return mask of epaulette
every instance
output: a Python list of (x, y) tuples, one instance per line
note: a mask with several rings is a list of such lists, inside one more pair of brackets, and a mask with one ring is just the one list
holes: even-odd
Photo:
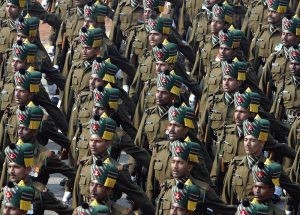
[(236, 165), (241, 163), (245, 157), (246, 156), (234, 156), (236, 157), (232, 158), (231, 163), (231, 165)]
[(165, 189), (166, 191), (168, 188), (172, 188), (172, 186), (176, 185), (176, 183), (174, 179), (167, 179), (169, 180), (165, 180), (161, 185), (161, 190)]
[(207, 14), (204, 14), (207, 12), (203, 9), (200, 9), (199, 13), (196, 15), (196, 19), (197, 19), (202, 16)]
[(279, 43), (275, 45), (274, 50), (276, 53), (280, 53), (280, 52), (283, 48), (283, 44), (281, 43)]
[(47, 191), (47, 187), (43, 184), (39, 182), (34, 181), (33, 183), (32, 181), (32, 187), (40, 192), (46, 192)]
[(211, 188), (209, 184), (203, 181), (193, 178), (192, 180), (193, 184), (194, 184), (198, 186), (203, 190), (205, 191), (209, 191)]
[(145, 110), (145, 113), (149, 114), (149, 115), (155, 112), (156, 108), (156, 106), (153, 106)]

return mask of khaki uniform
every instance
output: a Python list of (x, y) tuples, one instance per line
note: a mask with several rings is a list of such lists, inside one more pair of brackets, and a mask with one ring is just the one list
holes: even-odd
[[(115, 192), (123, 192), (127, 194), (132, 200), (136, 202), (139, 207), (142, 211), (142, 214), (154, 214), (155, 210), (153, 206), (140, 187), (133, 183), (127, 170), (126, 170), (119, 164), (113, 159), (106, 154), (100, 159), (104, 162), (108, 158), (110, 162), (117, 165), (119, 170), (119, 173), (116, 185), (114, 189)], [(89, 201), (89, 185), (91, 178), (91, 166), (93, 163), (93, 156), (87, 157), (82, 159), (78, 168), (74, 185), (72, 203), (72, 209), (82, 204), (85, 200)]]
[(254, 64), (253, 66), (255, 70), (264, 65), (268, 57), (276, 50), (278, 46), (281, 46), (281, 26), (275, 28), (271, 33), (270, 26), (271, 25), (265, 25), (263, 26), (257, 30), (251, 43), (249, 53), (249, 63)]
[[(236, 207), (235, 206), (227, 205), (221, 200), (215, 192), (210, 186), (210, 185), (200, 180), (198, 180), (191, 176), (189, 176), (189, 178), (192, 182), (194, 184), (198, 186), (205, 194), (204, 205), (201, 205), (201, 207), (196, 207), (203, 209), (202, 213), (196, 213), (199, 214), (205, 214), (206, 209), (207, 208), (211, 208), (212, 209), (218, 214), (230, 215), (235, 213), (236, 209)], [(157, 200), (156, 215), (168, 215), (171, 208), (172, 198), (172, 186), (176, 186), (176, 182), (175, 179), (170, 179), (168, 180), (167, 180), (162, 184), (161, 191)]]
[[(214, 96), (209, 96), (205, 109), (203, 113), (205, 114), (201, 115), (199, 133), (200, 131), (200, 140), (205, 140), (204, 136), (206, 135), (206, 129), (208, 121), (211, 120), (211, 128), (215, 133), (217, 137), (219, 137), (222, 131), (225, 124), (233, 124), (234, 106), (233, 101), (228, 107), (225, 103), (225, 97), (223, 92), (222, 94), (218, 94), (213, 97)], [(210, 110), (212, 105), (212, 111), (210, 111)], [(209, 120), (209, 116), (210, 114), (210, 118)]]
[(207, 35), (205, 41), (210, 41), (205, 43), (201, 41), (196, 54), (196, 59), (193, 67), (191, 73), (191, 77), (193, 80), (197, 80), (198, 84), (203, 79), (201, 78), (209, 73), (207, 72), (211, 70), (211, 65), (217, 56), (219, 49), (219, 41), (215, 44), (212, 43), (212, 36), (211, 34)]
[(300, 113), (300, 87), (295, 86), (294, 82), (293, 82), (292, 78), (287, 78), (289, 79), (285, 79), (278, 85), (276, 95), (271, 109), (271, 113), (273, 113), (275, 117), (276, 118), (284, 122), (288, 125), (292, 125), (296, 118)]
[(66, 78), (69, 71), (73, 63), (73, 57), (77, 58), (76, 57), (76, 55), (81, 54), (74, 48), (74, 46), (81, 42), (78, 40), (74, 41), (75, 38), (79, 36), (79, 31), (83, 25), (84, 20), (83, 17), (83, 13), (82, 11), (82, 15), (78, 15), (77, 12), (77, 8), (73, 8), (69, 10), (68, 11), (68, 12), (65, 19), (61, 24), (56, 43), (56, 51), (54, 61), (54, 63), (58, 65), (64, 76)]
[(209, 19), (206, 11), (202, 9), (201, 9), (194, 19), (193, 18), (192, 26), (192, 30), (190, 36), (188, 40), (188, 44), (190, 44), (195, 52), (196, 52), (199, 46), (199, 44), (202, 40), (204, 42), (208, 42), (210, 41), (205, 41), (205, 36), (209, 34), (210, 32), (210, 24), (211, 20)]
[[(299, 183), (300, 181), (300, 147), (297, 147), (297, 154), (294, 160), (291, 161), (293, 162), (292, 165), (291, 170), (289, 175), (291, 180), (297, 183)], [(296, 121), (294, 123), (291, 129), (291, 131), (289, 137), (289, 145), (294, 144), (296, 144), (296, 146), (300, 143), (300, 133), (299, 128), (300, 118), (298, 117)], [(295, 142), (292, 142), (293, 141)]]
[(68, 120), (69, 119), (71, 114), (71, 110), (76, 98), (78, 98), (79, 94), (84, 91), (89, 91), (89, 80), (91, 75), (92, 65), (92, 60), (88, 60), (90, 61), (82, 61), (78, 62), (72, 66), (69, 72), (65, 87), (63, 99), (63, 111), (66, 115)]
[(136, 67), (138, 67), (139, 63), (143, 63), (143, 57), (146, 52), (147, 54), (147, 49), (149, 45), (148, 37), (148, 33), (147, 32), (144, 24), (143, 24), (132, 28), (127, 38), (125, 52), (124, 54), (125, 58), (129, 59), (132, 64)]
[(217, 148), (216, 155), (214, 160), (212, 169), (210, 175), (212, 179), (215, 183), (219, 191), (221, 192), (223, 185), (223, 181), (228, 169), (228, 167), (232, 159), (236, 156), (242, 156), (246, 155), (243, 142), (244, 136), (239, 137), (236, 129), (236, 124), (231, 124), (229, 125), (225, 125), (222, 133), (219, 138), (218, 136), (217, 144)]
[[(239, 201), (245, 198), (253, 196), (252, 188), (254, 183), (253, 178), (252, 172), (249, 168), (246, 156), (241, 157), (237, 156), (232, 161), (229, 166), (227, 174), (225, 178), (223, 191), (222, 198), (226, 203), (231, 204), (235, 204)], [(300, 189), (298, 184), (293, 184), (286, 175), (282, 173), (279, 178), (281, 187), (286, 190), (293, 197), (299, 195)], [(265, 162), (266, 158), (262, 156), (259, 161)]]
[(251, 1), (248, 5), (248, 8), (245, 16), (241, 30), (243, 31), (248, 41), (251, 41), (255, 34), (257, 30), (261, 28), (261, 26), (269, 24), (268, 23), (267, 19), (268, 15), (268, 9), (266, 4), (259, 0), (253, 0), (255, 1)]
[(4, 63), (7, 58), (8, 60), (8, 56), (5, 56), (7, 49), (11, 48), (15, 39), (16, 35), (16, 30), (12, 25), (11, 27), (9, 19), (4, 19), (4, 16), (3, 18), (1, 12), (0, 14), (0, 19), (2, 20), (0, 26), (1, 27), (0, 32), (0, 46), (1, 60), (0, 62), (4, 61)]
[[(129, 91), (129, 97), (132, 98), (135, 103), (141, 103), (145, 92), (143, 92), (145, 87), (150, 84), (152, 78), (156, 77), (155, 70), (155, 65), (156, 63), (151, 51), (145, 51), (141, 60), (137, 68), (137, 71)], [(151, 102), (151, 104), (145, 106), (149, 107), (153, 106), (153, 102)], [(145, 110), (143, 107), (139, 110)]]
[(112, 42), (113, 40), (117, 47), (121, 52), (121, 53), (124, 52), (125, 48), (125, 44), (122, 44), (122, 40), (126, 41), (126, 39), (129, 34), (131, 28), (136, 26), (142, 22), (143, 18), (143, 7), (139, 5), (137, 7), (133, 8), (131, 5), (130, 0), (121, 0), (116, 9), (112, 24), (112, 26), (109, 37)]
[[(35, 182), (39, 182), (45, 185), (47, 185), (50, 175), (56, 173), (60, 173), (66, 176), (69, 180), (65, 187), (69, 190), (72, 186), (75, 178), (76, 172), (57, 157), (53, 152), (49, 150), (45, 147), (35, 142), (36, 143), (31, 143), (35, 146), (33, 158), (34, 160), (34, 164), (32, 168), (32, 172), (29, 174), (32, 176), (32, 180)], [(1, 177), (1, 185), (3, 188), (7, 182), (8, 177), (7, 172), (7, 166), (3, 164), (3, 169)]]
[(286, 55), (284, 49), (283, 45), (280, 50), (276, 52), (273, 52), (267, 59), (261, 75), (259, 86), (259, 87), (262, 91), (270, 100), (271, 101), (273, 100), (273, 96), (275, 95), (278, 84), (282, 81), (283, 76), (290, 77), (289, 68), (289, 60)]

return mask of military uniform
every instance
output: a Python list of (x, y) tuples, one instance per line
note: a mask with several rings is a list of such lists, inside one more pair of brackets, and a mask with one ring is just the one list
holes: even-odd
[(268, 16), (267, 4), (266, 3), (259, 0), (254, 0), (256, 1), (251, 1), (251, 2), (248, 6), (247, 12), (246, 12), (242, 27), (241, 29), (244, 33), (249, 42), (250, 41), (251, 41), (255, 34), (257, 30), (257, 29), (261, 29), (262, 26), (268, 24), (267, 18)]
[(122, 44), (123, 40), (126, 41), (126, 39), (129, 33), (131, 28), (141, 23), (143, 19), (143, 8), (140, 4), (139, 1), (131, 0), (123, 0), (121, 1), (120, 1), (115, 12), (112, 25), (111, 32), (109, 37), (112, 42), (113, 40), (117, 47), (121, 52), (122, 53), (123, 52), (125, 47), (120, 47), (124, 44)]
[[(130, 198), (138, 204), (142, 211), (146, 214), (154, 214), (154, 208), (144, 194), (140, 187), (139, 187), (131, 181), (128, 171), (119, 166), (119, 174), (116, 185), (115, 191), (122, 192), (126, 193)], [(72, 207), (76, 207), (76, 206), (81, 204), (86, 198), (86, 201), (89, 197), (90, 192), (88, 191), (89, 183), (91, 180), (90, 176), (91, 166), (93, 163), (93, 156), (87, 157), (82, 159), (78, 168), (76, 177), (74, 185), (72, 203)], [(106, 153), (101, 159), (104, 162), (108, 157), (110, 162), (116, 165), (119, 164), (111, 158), (110, 159)]]

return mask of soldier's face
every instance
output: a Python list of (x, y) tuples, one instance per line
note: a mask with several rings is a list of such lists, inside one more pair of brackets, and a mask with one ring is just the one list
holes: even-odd
[(163, 35), (160, 33), (156, 31), (151, 31), (149, 34), (149, 43), (151, 47), (154, 47), (159, 44), (163, 42)]
[(171, 93), (167, 91), (162, 88), (158, 89), (157, 88), (156, 95), (156, 104), (159, 105), (164, 106), (162, 105), (167, 105), (172, 103), (173, 97)]
[(175, 178), (181, 178), (188, 175), (190, 172), (192, 168), (192, 164), (190, 164), (186, 161), (179, 157), (173, 157), (171, 160), (171, 166), (172, 176)]
[(25, 105), (29, 103), (31, 97), (31, 93), (30, 95), (29, 91), (23, 89), (19, 87), (16, 87), (14, 92), (15, 98), (15, 102), (19, 105)]
[(16, 19), (20, 14), (20, 8), (17, 6), (11, 3), (7, 3), (6, 6), (6, 13), (9, 18)]
[(233, 49), (225, 45), (221, 45), (219, 48), (219, 53), (220, 59), (224, 61), (228, 60), (232, 60), (234, 55)]
[(273, 24), (278, 24), (278, 23), (282, 21), (280, 20), (284, 17), (283, 16), (282, 14), (277, 12), (273, 10), (268, 10), (268, 23)]
[(98, 78), (98, 75), (94, 74), (92, 74), (89, 80), (89, 87), (90, 91), (92, 91), (99, 86), (105, 86), (105, 81), (101, 80), (103, 79)]
[(224, 29), (225, 22), (220, 20), (214, 19), (212, 20), (210, 25), (212, 34), (218, 35), (219, 31), (222, 31), (220, 30)]
[(37, 134), (37, 130), (30, 129), (22, 125), (18, 125), (18, 137), (24, 142), (32, 142), (33, 138), (34, 140)]
[(174, 67), (173, 64), (166, 63), (161, 61), (157, 61), (159, 62), (156, 62), (156, 73), (162, 73), (168, 70), (169, 71), (173, 70)]
[(93, 108), (93, 112), (94, 116), (95, 114), (100, 116), (104, 113), (108, 113), (108, 109), (104, 107), (98, 107), (94, 106)]
[(112, 189), (110, 188), (108, 188), (100, 184), (94, 182), (90, 182), (89, 190), (90, 192), (90, 197), (92, 201), (96, 199), (98, 201), (96, 202), (101, 202), (106, 199), (106, 197), (110, 195), (112, 191)]
[(11, 65), (12, 67), (12, 69), (14, 73), (20, 70), (21, 69), (25, 69), (26, 67), (26, 63), (23, 61), (19, 59), (14, 58), (12, 61)]
[(98, 23), (91, 19), (85, 19), (83, 25), (83, 27), (86, 27), (87, 29), (91, 26), (95, 27), (96, 29), (98, 27), (97, 24)]
[(2, 210), (3, 215), (25, 215), (26, 213), (26, 211), (23, 211), (14, 207), (7, 206), (5, 205)]
[(192, 213), (189, 213), (186, 209), (181, 207), (177, 207), (173, 205), (172, 204), (170, 211), (170, 215), (188, 215)]
[(247, 155), (252, 155), (257, 156), (261, 155), (264, 144), (263, 142), (258, 140), (258, 139), (251, 135), (246, 135), (244, 138), (244, 145), (245, 151)]
[(218, 0), (205, 0), (204, 2), (206, 7), (209, 8), (211, 8), (216, 4), (222, 1)]
[(109, 141), (104, 140), (97, 135), (94, 134), (90, 136), (89, 146), (92, 154), (95, 155), (100, 155), (107, 151), (107, 150), (109, 147), (111, 142)]
[(224, 93), (225, 92), (233, 92), (237, 91), (240, 85), (240, 81), (239, 81), (235, 78), (232, 77), (228, 75), (226, 75), (223, 77), (222, 84)]
[(190, 129), (177, 122), (173, 121), (171, 122), (169, 122), (169, 124), (167, 128), (167, 132), (169, 136), (169, 139), (172, 141), (178, 140), (180, 138), (184, 138), (189, 130)]
[(255, 198), (259, 198), (257, 199), (261, 202), (265, 202), (271, 200), (271, 198), (275, 191), (275, 187), (270, 186), (265, 184), (261, 182), (256, 182), (253, 187), (253, 193)]
[(156, 12), (154, 10), (148, 9), (144, 9), (143, 18), (146, 23), (150, 17), (152, 17), (156, 16)]
[(286, 31), (284, 32), (282, 32), (281, 39), (282, 42), (284, 46), (288, 47), (296, 45), (298, 45), (300, 41), (300, 37), (293, 33)]
[(249, 111), (246, 109), (240, 106), (239, 106), (235, 108), (234, 119), (236, 124), (238, 125), (242, 125), (245, 120), (248, 119), (249, 115)]
[(291, 61), (289, 67), (290, 71), (293, 76), (300, 76), (300, 65), (299, 63), (295, 61)]
[(16, 183), (20, 182), (20, 181), (25, 179), (26, 177), (30, 172), (30, 168), (26, 168), (22, 166), (12, 162), (11, 161), (8, 165), (8, 167), (7, 171), (9, 176), (9, 180)]
[(96, 58), (97, 54), (98, 54), (100, 49), (98, 48), (94, 48), (90, 46), (83, 46), (82, 49), (82, 56), (83, 60), (89, 60), (95, 58)]

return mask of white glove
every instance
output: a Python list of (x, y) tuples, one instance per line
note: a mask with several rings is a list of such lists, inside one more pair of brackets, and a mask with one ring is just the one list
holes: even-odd
[(129, 86), (127, 85), (123, 85), (124, 92), (125, 90), (128, 94), (129, 90)]
[(195, 99), (195, 95), (193, 94), (192, 93), (189, 97), (189, 105), (193, 108), (195, 108), (195, 102), (196, 104)]
[(69, 191), (65, 191), (63, 196), (62, 201), (64, 203), (68, 203), (72, 196), (71, 192)]

